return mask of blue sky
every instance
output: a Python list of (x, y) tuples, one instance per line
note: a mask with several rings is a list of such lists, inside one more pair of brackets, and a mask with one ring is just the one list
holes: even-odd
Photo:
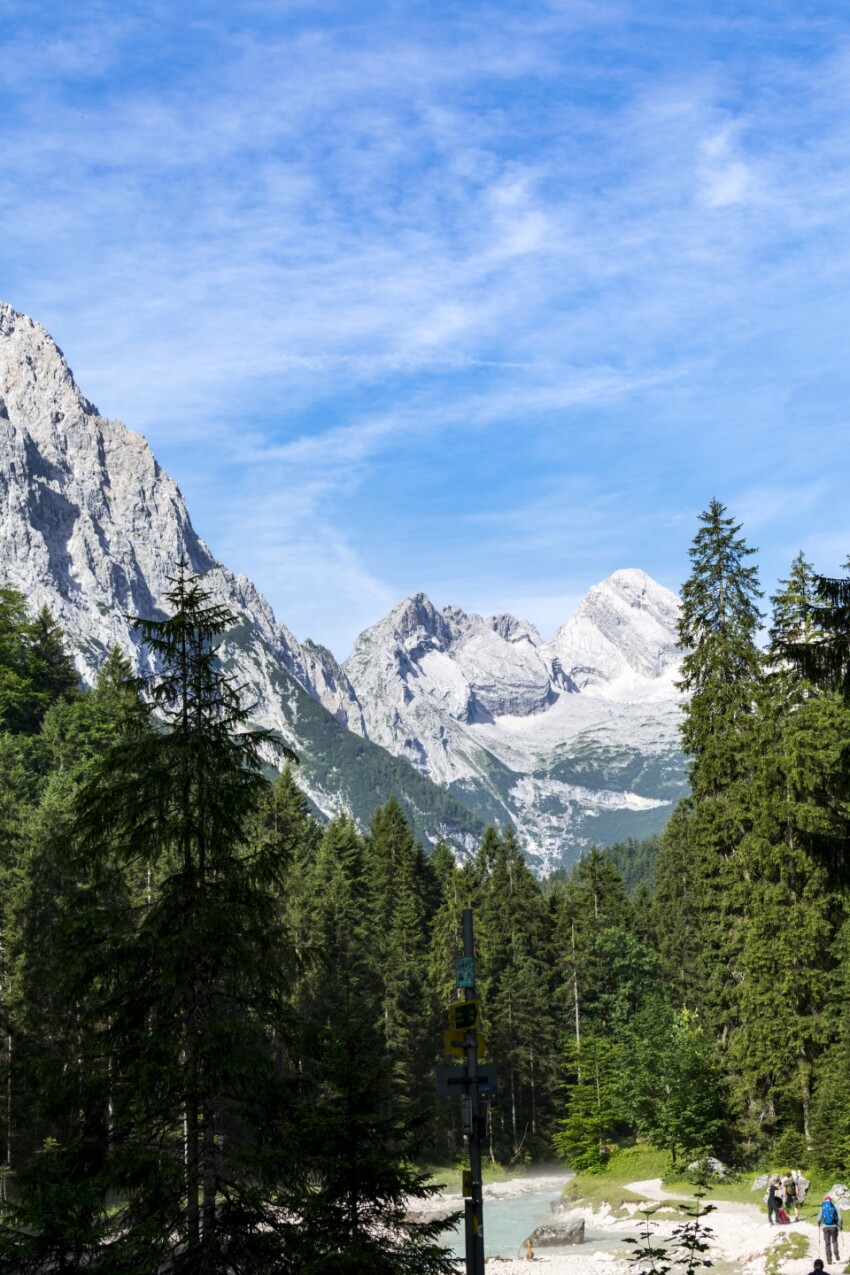
[(186, 496), (195, 525), (219, 558), (253, 578), (291, 629), (346, 655), (357, 632), (414, 590), (474, 611), (514, 611), (551, 634), (590, 585), (621, 566), (639, 566), (673, 589), (682, 583), (697, 514), (716, 495), (743, 523), (769, 592), (801, 547), (822, 571), (835, 572), (850, 553), (850, 356), (850, 23), (846, 3), (612, 2), (331, 3), (248, 0), (213, 3), (6, 3), (0, 57), (0, 296), (47, 326), (65, 352), (82, 389), (104, 412), (143, 432)]

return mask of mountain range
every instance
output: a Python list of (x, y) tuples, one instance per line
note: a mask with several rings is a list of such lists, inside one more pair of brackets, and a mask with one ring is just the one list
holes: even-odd
[(221, 564), (194, 530), (178, 486), (160, 467), (143, 437), (101, 414), (80, 391), (58, 346), (39, 324), (0, 302), (0, 579), (21, 588), (34, 608), (47, 604), (65, 631), (83, 682), (91, 684), (110, 645), (117, 644), (141, 672), (150, 668), (129, 617), (162, 615), (165, 592), (181, 558), (238, 617), (222, 648), (222, 659), (245, 687), (254, 719), (299, 753), (298, 779), (317, 810), (328, 816), (346, 809), (362, 824), (394, 792), (425, 842), (444, 836), (460, 853), (473, 848), (486, 822), (514, 821), (532, 865), (541, 872), (576, 858), (584, 846), (659, 831), (685, 786), (678, 736), (676, 596), (637, 569), (620, 570), (593, 588), (549, 643), (533, 626), (508, 614), (485, 618), (451, 606), (438, 610), (421, 592), (406, 599), (360, 636), (344, 664), (319, 644), (298, 641), (248, 579)]

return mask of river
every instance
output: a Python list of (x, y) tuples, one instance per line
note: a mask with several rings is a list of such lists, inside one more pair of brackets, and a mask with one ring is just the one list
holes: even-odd
[[(485, 1187), (484, 1210), (485, 1250), (487, 1257), (501, 1256), (510, 1257), (523, 1256), (522, 1243), (536, 1228), (553, 1220), (552, 1203), (561, 1197), (564, 1187), (572, 1174), (542, 1177), (537, 1186), (533, 1177)], [(440, 1241), (459, 1257), (464, 1257), (463, 1219), (456, 1230), (444, 1232)], [(595, 1248), (611, 1246), (613, 1240), (619, 1248), (623, 1241), (618, 1237), (587, 1234), (585, 1243), (592, 1243)]]

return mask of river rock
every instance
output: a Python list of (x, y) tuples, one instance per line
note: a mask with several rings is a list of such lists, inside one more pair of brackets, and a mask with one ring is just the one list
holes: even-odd
[(576, 1245), (584, 1243), (585, 1221), (583, 1217), (564, 1217), (555, 1222), (538, 1227), (534, 1230), (529, 1238), (533, 1247), (554, 1247), (568, 1245)]

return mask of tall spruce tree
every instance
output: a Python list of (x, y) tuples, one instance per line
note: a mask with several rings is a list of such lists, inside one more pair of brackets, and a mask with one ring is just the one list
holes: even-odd
[(837, 917), (835, 891), (822, 864), (811, 856), (812, 833), (819, 843), (834, 829), (835, 813), (823, 799), (832, 782), (836, 752), (841, 746), (841, 704), (831, 692), (820, 692), (788, 666), (780, 654), (786, 642), (810, 639), (809, 616), (814, 587), (813, 570), (800, 554), (774, 598), (769, 671), (758, 690), (751, 777), (744, 794), (746, 831), (740, 844), (745, 920), (743, 928), (737, 1004), (739, 1024), (732, 1038), (729, 1060), (734, 1072), (742, 1131), (750, 1151), (758, 1154), (767, 1138), (794, 1129), (811, 1142), (812, 1079), (815, 1061), (827, 1037), (825, 1007), (832, 966), (831, 939)]
[[(682, 729), (683, 749), (690, 760), (689, 779), (698, 804), (705, 805), (714, 799), (722, 804), (748, 766), (739, 742), (745, 736), (753, 710), (754, 689), (762, 668), (755, 640), (761, 616), (757, 568), (747, 561), (755, 553), (738, 534), (741, 529), (718, 500), (712, 500), (707, 511), (698, 516), (701, 526), (689, 551), (693, 569), (682, 589), (682, 605), (678, 627), (678, 644), (685, 650), (679, 686), (689, 696)], [(734, 817), (730, 823), (720, 808), (715, 814), (717, 843), (721, 851), (731, 847), (735, 839)]]
[(760, 619), (757, 568), (748, 561), (755, 552), (739, 534), (741, 528), (716, 499), (699, 518), (700, 526), (690, 550), (693, 571), (683, 587), (678, 640), (685, 652), (679, 685), (687, 695), (682, 728), (682, 746), (688, 758), (692, 795), (676, 833), (686, 839), (695, 889), (678, 898), (689, 917), (692, 940), (699, 954), (701, 995), (710, 1026), (726, 1039), (734, 1021), (742, 911), (740, 867), (735, 858), (744, 830), (743, 794), (753, 769), (753, 725), (756, 695), (763, 663), (755, 641)]
[[(850, 706), (850, 577), (834, 578), (815, 574), (798, 608), (800, 618), (796, 629), (787, 626), (775, 635), (774, 644), (777, 656), (786, 659), (811, 685), (832, 693), (845, 705)], [(840, 819), (832, 827), (828, 836), (813, 839), (812, 851), (827, 867), (833, 880), (850, 884), (850, 824)], [(850, 743), (845, 742), (832, 781), (829, 797), (834, 809), (837, 803), (845, 808), (850, 799)], [(850, 570), (850, 559), (844, 568)]]
[(264, 736), (248, 729), (238, 690), (217, 666), (216, 644), (233, 619), (181, 565), (167, 597), (172, 613), (166, 620), (136, 622), (161, 671), (149, 688), (161, 725), (129, 732), (93, 772), (78, 803), (77, 834), (80, 858), (106, 876), (121, 871), (132, 884), (142, 881), (132, 932), (115, 936), (106, 916), (91, 976), (102, 995), (98, 1014), (107, 1019), (102, 1041), (113, 1068), (110, 1186), (126, 1200), (95, 1260), (99, 1270), (149, 1270), (163, 1263), (178, 1271), (282, 1269), (290, 1224), (275, 1202), (283, 1181), (297, 1177), (294, 1165), (280, 1166), (284, 1147), (276, 1134), (285, 1107), (283, 1080), (276, 1072), (273, 1040), (288, 1029), (281, 927), (277, 902), (281, 885), (279, 856), (249, 842), (249, 830), (267, 790), (257, 750)]
[(367, 842), (365, 863), (370, 885), (369, 898), (372, 948), (376, 954), (382, 989), (381, 1019), (384, 1045), (389, 1057), (395, 1092), (404, 1103), (414, 1096), (423, 1106), (431, 1102), (432, 1090), (429, 1079), (434, 1059), (434, 1038), (431, 1031), (426, 984), (430, 922), (429, 905), (434, 885), (433, 874), (398, 801), (394, 797), (374, 813)]

